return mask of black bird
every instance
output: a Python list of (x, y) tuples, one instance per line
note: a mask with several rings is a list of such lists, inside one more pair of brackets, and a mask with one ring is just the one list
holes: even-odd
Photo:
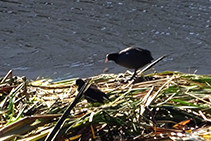
[[(104, 103), (103, 101), (106, 99), (110, 101), (111, 101), (106, 94), (98, 89), (97, 88), (96, 86), (92, 85), (85, 91), (85, 92), (84, 94), (87, 101), (92, 103), (97, 102)], [(82, 79), (78, 79), (77, 81), (76, 79), (76, 84), (78, 87), (78, 91), (80, 90), (85, 83)]]
[(127, 68), (131, 69), (135, 69), (134, 73), (131, 78), (131, 81), (136, 75), (136, 73), (138, 69), (144, 66), (152, 61), (153, 59), (151, 55), (151, 52), (148, 50), (136, 47), (130, 47), (123, 50), (118, 53), (114, 53), (108, 54), (107, 53), (105, 63), (109, 60), (113, 60), (115, 63)]

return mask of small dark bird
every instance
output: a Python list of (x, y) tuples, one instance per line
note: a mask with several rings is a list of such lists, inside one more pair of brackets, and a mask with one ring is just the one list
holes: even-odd
[(115, 63), (127, 68), (131, 69), (135, 69), (134, 73), (131, 78), (130, 80), (132, 80), (136, 75), (137, 70), (142, 67), (151, 62), (153, 59), (151, 55), (151, 52), (148, 50), (136, 47), (130, 47), (118, 52), (120, 53), (115, 53), (107, 54), (106, 57), (105, 63), (109, 60), (113, 60)]
[[(93, 103), (95, 102), (104, 103), (103, 101), (106, 99), (110, 101), (111, 101), (106, 94), (98, 89), (97, 88), (96, 86), (92, 85), (85, 91), (85, 92), (84, 94), (87, 101)], [(76, 79), (76, 84), (78, 87), (78, 91), (80, 90), (85, 83), (82, 79), (78, 79), (77, 81)]]

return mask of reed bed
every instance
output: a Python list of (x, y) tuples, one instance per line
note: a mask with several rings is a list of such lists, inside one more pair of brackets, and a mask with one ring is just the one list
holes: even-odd
[[(210, 140), (211, 118), (211, 77), (207, 75), (186, 74), (178, 72), (169, 72), (155, 73), (142, 76), (135, 82), (122, 83), (123, 78), (130, 78), (129, 74), (117, 74), (102, 74), (98, 76), (94, 76), (89, 78), (83, 78), (88, 81), (83, 91), (78, 92), (75, 84), (76, 78), (59, 81), (48, 79), (44, 79), (33, 81), (29, 80), (24, 77), (13, 76), (10, 70), (5, 77), (0, 79), (0, 92), (1, 98), (0, 109), (0, 141), (14, 140), (23, 141), (62, 140), (82, 140), (80, 141), (92, 140), (101, 141), (138, 140)], [(108, 95), (112, 102), (106, 100), (104, 104), (98, 103), (89, 103), (83, 98), (83, 93), (92, 83)], [(54, 129), (53, 139), (47, 139)], [(59, 121), (62, 121), (58, 128), (55, 128)]]

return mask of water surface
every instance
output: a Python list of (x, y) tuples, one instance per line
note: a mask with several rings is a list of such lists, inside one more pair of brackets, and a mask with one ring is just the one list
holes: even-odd
[(108, 68), (108, 73), (113, 73), (126, 72), (125, 68), (116, 65), (112, 62), (104, 64), (105, 54), (118, 51), (132, 45), (143, 47), (151, 51), (155, 59), (165, 54), (170, 55), (165, 59), (154, 67), (157, 72), (166, 70), (181, 71), (187, 73), (192, 73), (197, 70), (197, 74), (211, 74), (211, 21), (211, 0), (168, 0), (164, 1), (144, 0), (114, 0), (110, 1), (106, 0), (76, 0), (72, 1), (66, 0), (51, 0), (49, 3), (42, 0), (2, 0), (0, 3), (0, 49), (1, 56), (0, 63), (0, 76), (4, 76), (9, 69), (13, 69), (15, 75), (24, 75), (31, 79), (35, 79), (39, 76), (50, 77), (62, 77), (66, 78), (77, 77), (86, 77), (101, 74), (105, 68)]

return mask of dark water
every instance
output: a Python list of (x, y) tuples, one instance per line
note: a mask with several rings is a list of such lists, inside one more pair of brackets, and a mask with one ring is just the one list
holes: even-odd
[(187, 73), (193, 73), (196, 69), (198, 74), (211, 74), (211, 0), (167, 0), (163, 1), (149, 0), (76, 0), (52, 0), (48, 2), (41, 0), (0, 0), (0, 51), (1, 55), (0, 62), (0, 76), (4, 76), (9, 69), (13, 69), (15, 75), (24, 75), (28, 78), (34, 79), (39, 76), (52, 77), (62, 77), (66, 78), (75, 77), (86, 77), (100, 74), (107, 67), (110, 73), (126, 72), (126, 69), (116, 65), (112, 62), (105, 64), (104, 60), (107, 53), (118, 51), (132, 45), (143, 47), (151, 51), (155, 59), (165, 54), (169, 55), (166, 59), (155, 66), (155, 70), (160, 71), (168, 70), (181, 71)]

